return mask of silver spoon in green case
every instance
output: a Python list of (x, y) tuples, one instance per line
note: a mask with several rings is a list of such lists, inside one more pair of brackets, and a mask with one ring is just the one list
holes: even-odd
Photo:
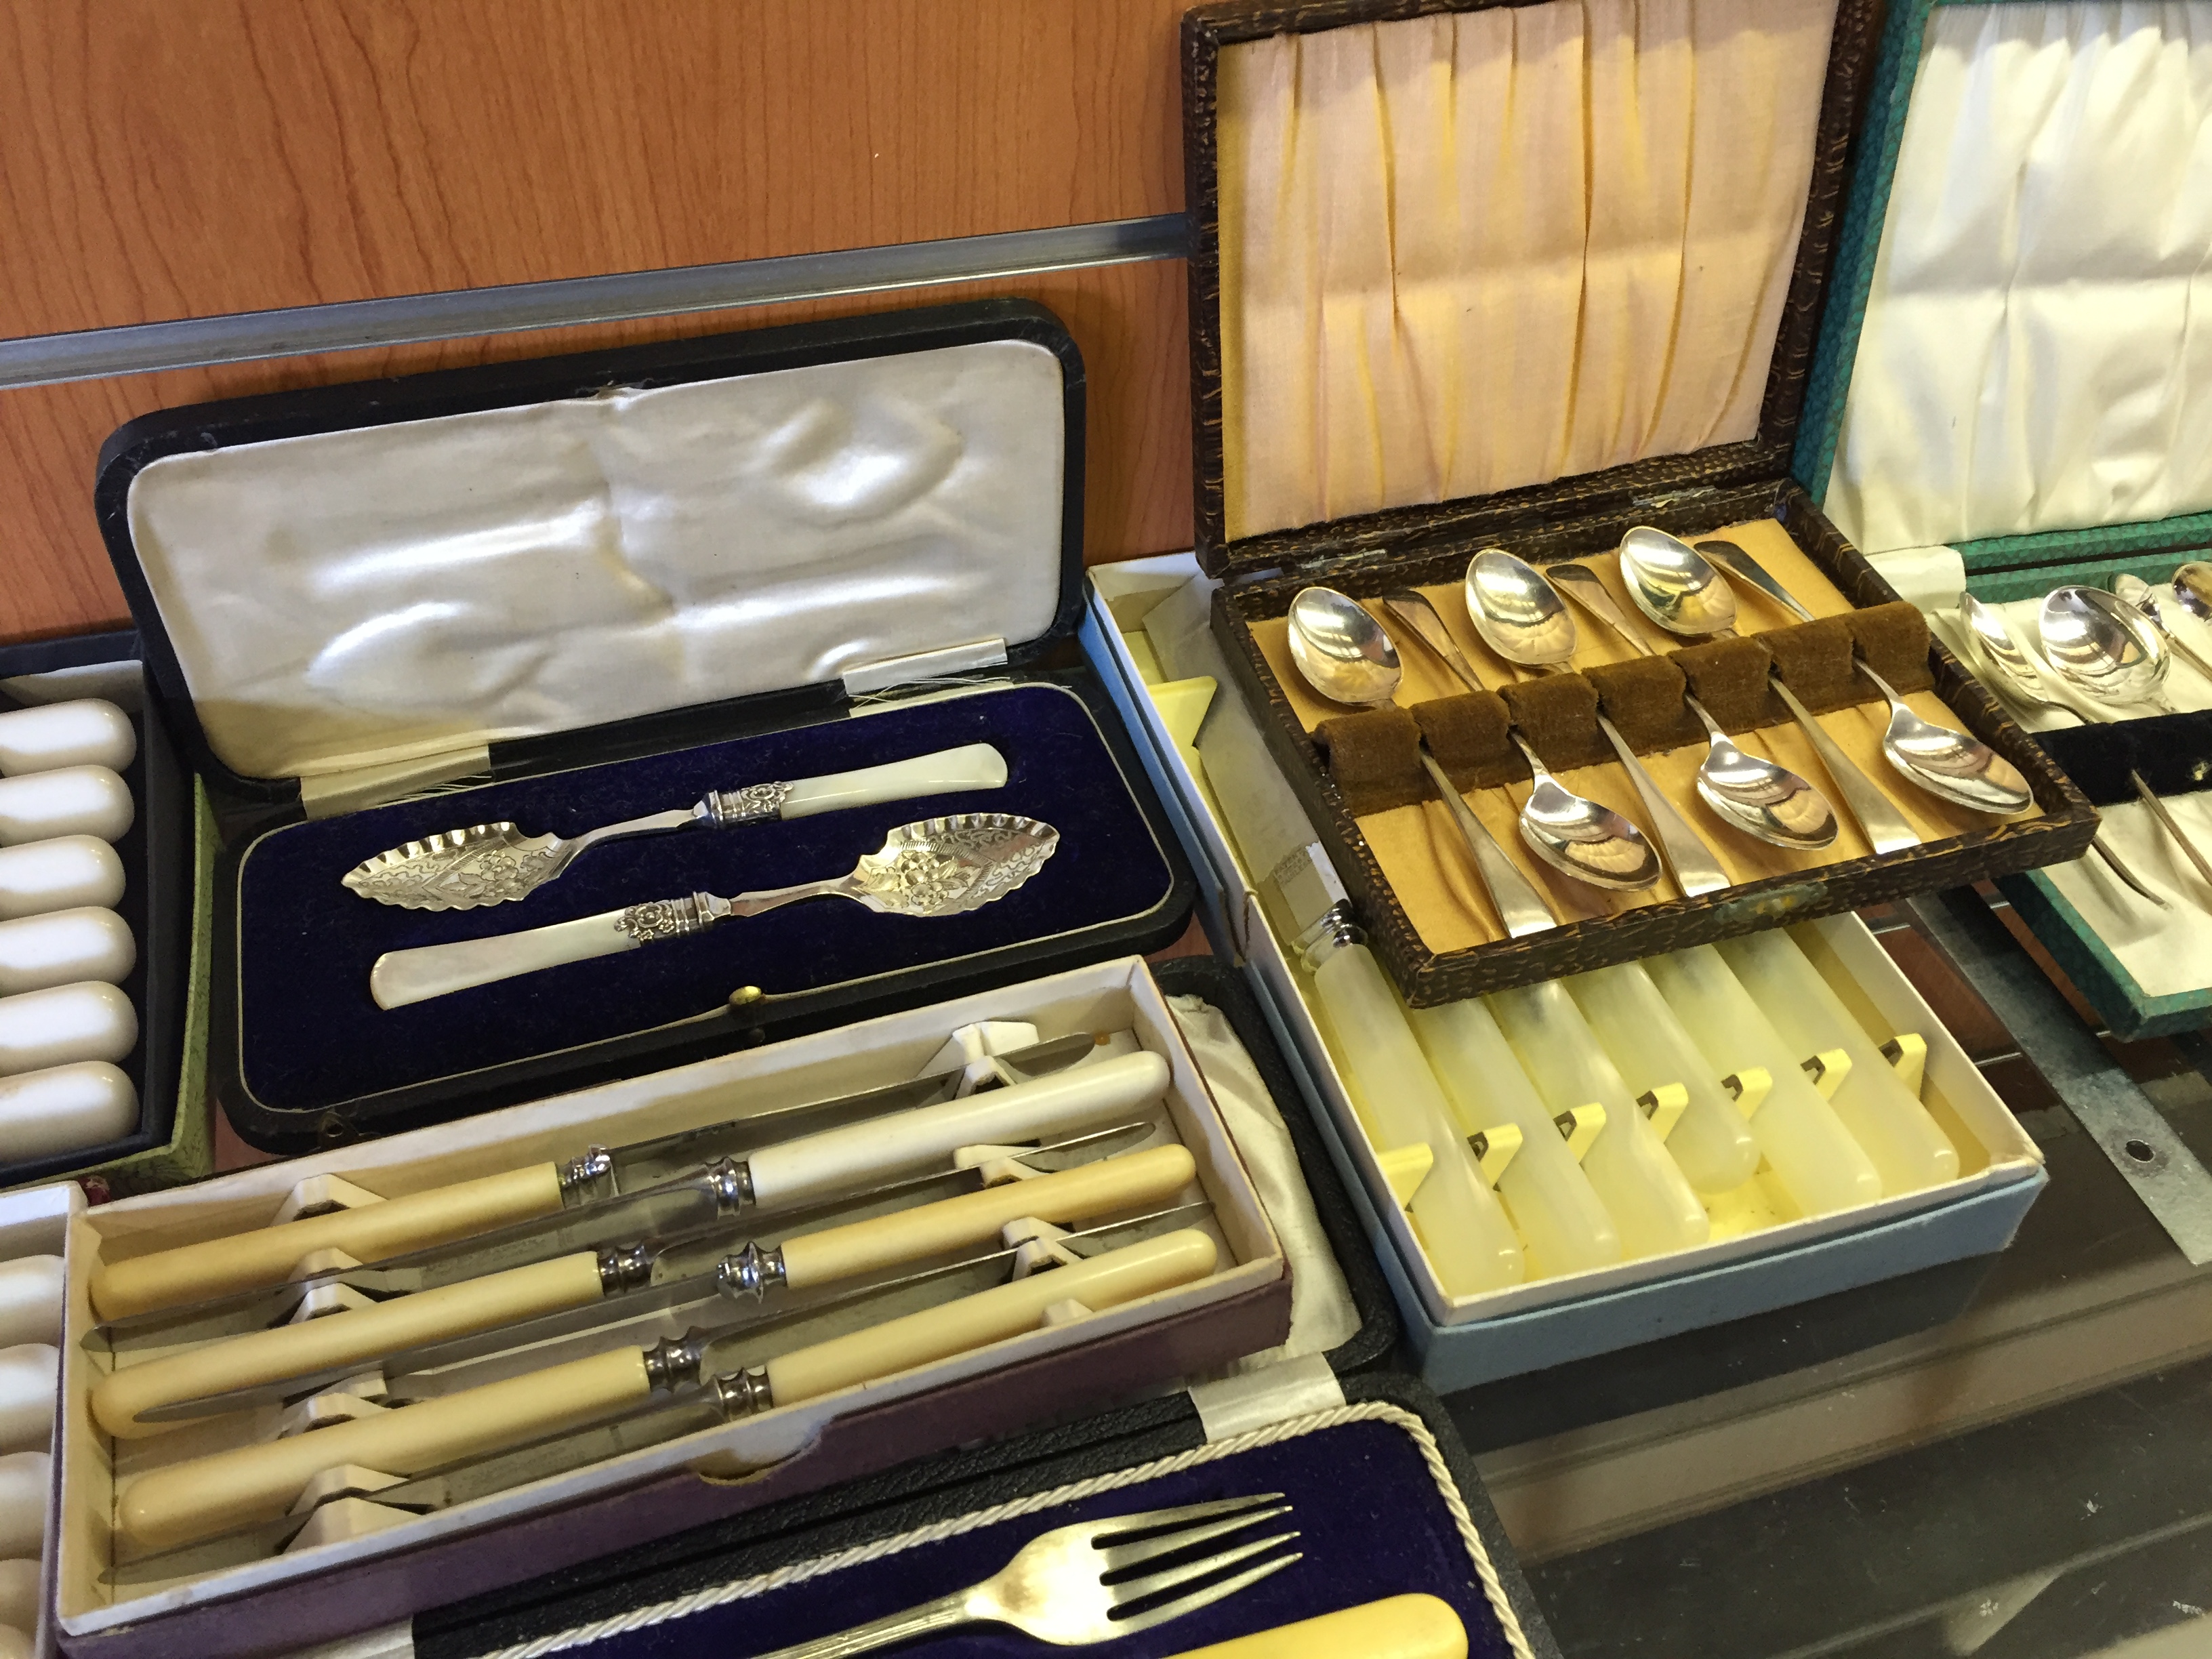
[(2118, 602), (2140, 612), (2158, 632), (2169, 649), (2179, 654), (2201, 673), (2212, 678), (2212, 662), (2177, 634), (2164, 612), (2157, 589), (2140, 577), (2124, 573), (2115, 578), (2113, 593)]
[[(1311, 586), (1297, 594), (1287, 615), (1289, 645), (1293, 661), (1316, 690), (1329, 700), (1364, 707), (1387, 706), (1402, 678), (1402, 664), (1387, 632), (1357, 601), (1333, 589)], [(1420, 759), (1451, 817), (1510, 938), (1553, 929), (1560, 924), (1548, 904), (1458, 793), (1423, 743)]]
[(369, 988), (379, 1007), (392, 1009), (544, 969), (636, 949), (653, 941), (696, 934), (726, 919), (757, 915), (788, 903), (819, 896), (850, 898), (881, 914), (934, 919), (971, 911), (1009, 894), (1034, 876), (1057, 849), (1058, 831), (1039, 821), (1005, 813), (971, 813), (916, 822), (890, 830), (879, 851), (862, 856), (851, 873), (834, 878), (724, 898), (706, 893), (651, 901), (573, 921), (494, 937), (386, 953), (373, 966)]

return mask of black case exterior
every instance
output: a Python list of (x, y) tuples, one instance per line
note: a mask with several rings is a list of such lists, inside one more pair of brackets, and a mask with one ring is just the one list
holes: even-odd
[[(1018, 1498), (1174, 1455), (1205, 1443), (1205, 1432), (1189, 1395), (1177, 1392), (998, 1442), (919, 1460), (416, 1616), (412, 1638), (418, 1659), (471, 1659), (743, 1577), (822, 1556)], [(1419, 1382), (1384, 1367), (1399, 1334), (1392, 1299), (1358, 1220), (1264, 1018), (1241, 975), (1217, 957), (1175, 958), (1153, 969), (1164, 993), (1200, 996), (1226, 1014), (1278, 1105), (1361, 1322), (1356, 1335), (1326, 1356), (1349, 1401), (1384, 1401), (1416, 1414), (1436, 1438), (1538, 1659), (1559, 1659), (1554, 1645), (1468, 1455), (1441, 1400)]]
[[(149, 688), (144, 709), (131, 717), (139, 751), (126, 775), (134, 787), (135, 823), (116, 847), (125, 868), (126, 889), (117, 907), (137, 941), (138, 960), (122, 986), (139, 1018), (140, 1040), (124, 1066), (139, 1095), (140, 1110), (136, 1129), (119, 1139), (40, 1158), (10, 1161), (0, 1151), (0, 1188), (44, 1182), (168, 1145), (173, 1135), (185, 1042), (193, 915), (194, 819), (191, 781)], [(0, 680), (68, 669), (141, 660), (141, 636), (128, 631), (70, 637), (0, 648)], [(0, 710), (17, 703), (0, 691)]]
[[(245, 1140), (264, 1150), (293, 1154), (417, 1127), (1103, 960), (1164, 948), (1187, 929), (1196, 888), (1178, 842), (1097, 675), (1073, 641), (1084, 611), (1083, 523), (1085, 375), (1079, 349), (1056, 316), (1030, 301), (993, 300), (282, 392), (153, 412), (119, 427), (100, 450), (94, 504), (112, 562), (143, 635), (149, 696), (173, 720), (185, 753), (205, 780), (226, 850), (217, 866), (210, 1074), (225, 1113)], [(127, 507), (132, 480), (150, 462), (178, 453), (595, 395), (616, 387), (643, 389), (1001, 340), (1023, 340), (1049, 349), (1062, 363), (1066, 453), (1055, 617), (1041, 636), (1008, 645), (1007, 665), (987, 677), (1056, 683), (1079, 696), (1092, 714), (1170, 873), (1164, 900), (1146, 915), (1052, 940), (1013, 946), (945, 969), (919, 968), (873, 981), (718, 1010), (629, 1035), (304, 1110), (275, 1110), (254, 1100), (242, 1081), (236, 1007), (239, 865), (257, 835), (303, 817), (297, 781), (241, 776), (214, 755), (131, 538)], [(832, 718), (849, 706), (843, 686), (830, 682), (679, 708), (609, 724), (494, 744), (480, 784), (673, 750)]]

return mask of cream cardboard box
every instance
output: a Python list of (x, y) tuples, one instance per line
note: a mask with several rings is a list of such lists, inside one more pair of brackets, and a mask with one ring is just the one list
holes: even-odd
[[(82, 1189), (73, 1182), (64, 1182), (0, 1194), (0, 1265), (24, 1257), (56, 1255), (64, 1251), (71, 1218), (84, 1212), (85, 1201)], [(42, 1531), (46, 1543), (40, 1576), (41, 1596), (31, 1651), (40, 1659), (48, 1659), (58, 1651), (52, 1611), (59, 1510), (58, 1461), (52, 1465), (46, 1491), (46, 1510)]]
[[(1281, 1342), (1291, 1292), (1282, 1249), (1159, 990), (1142, 961), (1131, 957), (368, 1144), (99, 1208), (71, 1224), (61, 1482), (67, 1500), (58, 1583), (62, 1637), (71, 1654), (272, 1654), (388, 1622), (432, 1606), (948, 1447), (1090, 1410)], [(86, 1398), (107, 1366), (88, 1297), (93, 1263), (102, 1255), (266, 1225), (301, 1185), (331, 1175), (387, 1198), (552, 1158), (853, 1092), (916, 1076), (957, 1029), (985, 1019), (1028, 1022), (1043, 1040), (1081, 1031), (1124, 1032), (1168, 1062), (1170, 1085), (1155, 1114), (1195, 1158), (1202, 1192), (1220, 1256), (1210, 1277), (1103, 1312), (1085, 1313), (952, 1358), (641, 1449), (376, 1530), (119, 1595), (108, 1583), (118, 1487), (138, 1472), (267, 1434), (269, 1413), (234, 1413), (147, 1439), (114, 1443), (94, 1426)], [(680, 1334), (684, 1322), (659, 1314), (536, 1348), (513, 1370)], [(832, 1312), (809, 1335), (842, 1334)]]
[[(2046, 1178), (2033, 1142), (1860, 920), (1850, 915), (1801, 925), (1791, 933), (1877, 1043), (1911, 1032), (1926, 1043), (1922, 1099), (1960, 1151), (1960, 1174), (1954, 1182), (1818, 1218), (1740, 1212), (1704, 1247), (1455, 1299), (1444, 1294), (1359, 1121), (1316, 1017), (1311, 978), (1295, 960), (1269, 872), (1315, 837), (1268, 754), (1255, 718), (1215, 664), (1207, 618), (1213, 584), (1188, 556), (1168, 556), (1096, 569), (1088, 629), (1094, 653), (1121, 667), (1115, 689), (1130, 725), (1152, 738), (1146, 758), (1200, 876), (1201, 911), (1224, 952), (1234, 951), (1253, 981), (1376, 1244), (1427, 1381), (1443, 1391), (1534, 1370), (2004, 1248)], [(1211, 677), (1219, 686), (1194, 742), (1179, 744), (1156, 709), (1144, 670), (1171, 686)]]

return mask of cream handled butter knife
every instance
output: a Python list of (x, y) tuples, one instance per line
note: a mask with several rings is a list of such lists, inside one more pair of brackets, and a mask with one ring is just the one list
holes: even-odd
[(802, 1401), (957, 1355), (1034, 1329), (1048, 1309), (1070, 1301), (1099, 1311), (1202, 1279), (1214, 1271), (1218, 1248), (1206, 1232), (1186, 1228), (1070, 1265), (1037, 1273), (769, 1358), (762, 1369), (714, 1372), (720, 1332), (695, 1332), (682, 1340), (601, 1353), (268, 1443), (249, 1445), (149, 1471), (124, 1489), (118, 1509), (122, 1528), (138, 1545), (160, 1549), (276, 1520), (291, 1508), (307, 1483), (326, 1471), (352, 1464), (399, 1476), (418, 1475), (580, 1426), (647, 1402), (659, 1391), (712, 1397), (724, 1416), (738, 1417)]
[(502, 821), (443, 832), (378, 854), (345, 875), (343, 884), (366, 897), (403, 908), (436, 910), (470, 908), (520, 899), (557, 877), (592, 846), (629, 836), (701, 826), (720, 827), (773, 818), (789, 819), (936, 794), (1002, 787), (1008, 775), (1005, 758), (990, 744), (977, 744), (856, 770), (787, 782), (769, 782), (711, 793), (694, 805), (605, 825), (571, 837), (546, 835), (526, 836), (511, 822)]
[[(141, 1437), (184, 1419), (265, 1404), (309, 1391), (381, 1361), (404, 1370), (437, 1363), (419, 1349), (599, 1303), (635, 1290), (649, 1290), (646, 1304), (625, 1309), (625, 1315), (777, 1287), (802, 1292), (989, 1242), (1009, 1223), (1026, 1217), (1059, 1224), (1164, 1202), (1194, 1178), (1194, 1160), (1184, 1146), (1164, 1146), (966, 1193), (787, 1238), (764, 1249), (757, 1241), (734, 1253), (728, 1236), (667, 1246), (589, 1250), (389, 1301), (203, 1345), (118, 1369), (99, 1381), (90, 1398), (94, 1419), (112, 1436)], [(965, 1171), (968, 1184), (981, 1186), (980, 1172)]]
[[(549, 1162), (282, 1224), (177, 1246), (94, 1267), (91, 1287), (94, 1307), (106, 1320), (286, 1281), (305, 1261), (330, 1251), (367, 1263), (468, 1237), (528, 1218), (554, 1215), (622, 1170), (624, 1152), (595, 1150), (567, 1164)], [(848, 1124), (757, 1149), (740, 1158), (709, 1158), (694, 1178), (711, 1186), (722, 1213), (733, 1213), (744, 1205), (780, 1209), (927, 1166), (963, 1146), (1008, 1144), (1126, 1115), (1162, 1097), (1171, 1075), (1165, 1060), (1145, 1050), (1079, 1066), (1022, 1084)]]
[(968, 912), (1011, 893), (1037, 872), (1057, 848), (1058, 831), (1033, 819), (1002, 813), (969, 813), (919, 822), (892, 830), (879, 851), (866, 855), (844, 877), (724, 897), (707, 893), (652, 901), (564, 923), (507, 934), (385, 953), (373, 964), (369, 988), (379, 1006), (389, 1010), (532, 972), (633, 950), (647, 942), (692, 935), (729, 918), (754, 916), (787, 903), (819, 896), (848, 897), (879, 913), (933, 918)]

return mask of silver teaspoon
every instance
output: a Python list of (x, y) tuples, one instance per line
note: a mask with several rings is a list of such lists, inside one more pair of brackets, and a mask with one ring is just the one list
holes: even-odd
[[(1402, 665), (1386, 629), (1357, 602), (1334, 590), (1311, 586), (1295, 596), (1287, 617), (1291, 659), (1315, 690), (1330, 700), (1370, 707), (1387, 704), (1402, 678)], [(1467, 805), (1424, 745), (1420, 757), (1458, 831), (1510, 938), (1549, 930), (1559, 925), (1548, 903)]]
[[(1494, 651), (1522, 665), (1564, 672), (1576, 647), (1578, 630), (1559, 596), (1532, 566), (1500, 549), (1480, 550), (1469, 563), (1462, 587), (1472, 621)], [(1685, 897), (1717, 890), (1733, 884), (1711, 851), (1668, 799), (1608, 717), (1601, 709), (1596, 721), (1636, 789), (1668, 870)]]
[(1389, 702), (1402, 678), (1402, 665), (1390, 637), (1368, 611), (1347, 596), (1328, 587), (1312, 586), (1296, 595), (1288, 611), (1288, 643), (1292, 659), (1311, 687), (1330, 701), (1358, 706), (1375, 706)]
[(2169, 648), (2181, 655), (2201, 673), (2212, 678), (2212, 663), (2177, 634), (2162, 612), (2157, 590), (2142, 578), (2124, 573), (2116, 578), (2113, 592), (2119, 602), (2137, 611), (2157, 629)]
[[(2021, 813), (2033, 805), (2033, 794), (2018, 769), (1970, 734), (1928, 720), (1911, 709), (1881, 675), (1854, 653), (1853, 666), (1884, 696), (1891, 714), (1882, 740), (1885, 757), (1901, 775), (1931, 793), (1960, 805), (2000, 816)], [(1802, 621), (1814, 621), (1813, 615), (1747, 552), (1730, 541), (1714, 539), (1699, 543), (1697, 549), (1747, 581)]]
[[(1507, 730), (1532, 770), (1532, 790), (1520, 813), (1520, 828), (1525, 842), (1549, 865), (1573, 878), (1611, 890), (1637, 890), (1656, 884), (1661, 871), (1656, 854), (1635, 825), (1620, 813), (1565, 789), (1548, 770), (1516, 727)], [(1407, 589), (1385, 598), (1384, 605), (1474, 690), (1485, 690), (1450, 638), (1442, 619), (1425, 597)], [(1571, 617), (1567, 648), (1572, 650)]]
[[(1700, 798), (1724, 822), (1757, 839), (1786, 848), (1815, 850), (1832, 845), (1839, 830), (1832, 805), (1821, 793), (1799, 775), (1772, 762), (1742, 751), (1722, 730), (1695, 696), (1685, 690), (1685, 701), (1707, 732), (1709, 749), (1695, 781)], [(1595, 573), (1579, 563), (1551, 566), (1545, 573), (1559, 591), (1573, 598), (1642, 655), (1655, 654), (1629, 623)]]
[(2038, 623), (2044, 653), (2063, 675), (2103, 702), (2121, 706), (2146, 703), (2166, 713), (2173, 711), (2160, 690), (2172, 663), (2159, 634), (2141, 614), (2100, 589), (2070, 584), (2054, 590), (2045, 598)]

